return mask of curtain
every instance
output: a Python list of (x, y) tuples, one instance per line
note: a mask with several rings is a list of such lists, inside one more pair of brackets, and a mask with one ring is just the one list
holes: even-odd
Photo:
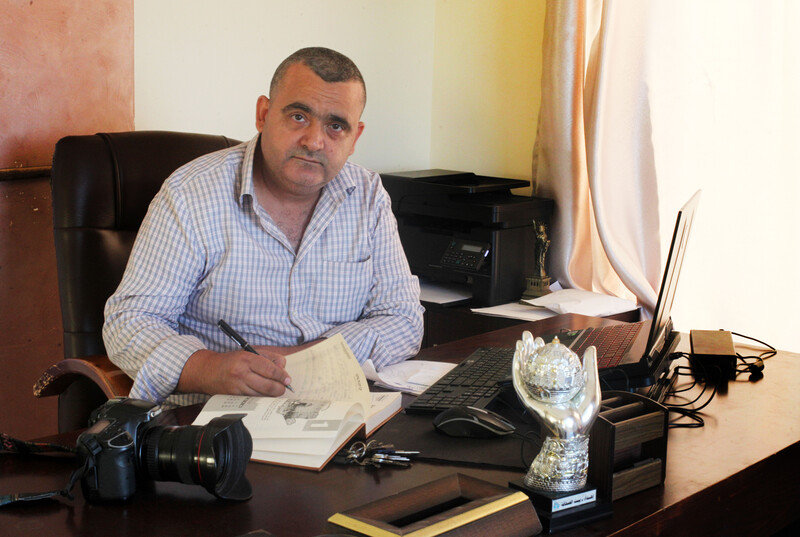
[(652, 6), (648, 24), (648, 68), (644, 75), (650, 91), (652, 135), (656, 158), (662, 234), (678, 208), (697, 187), (703, 191), (672, 315), (680, 330), (722, 328), (751, 336), (792, 351), (800, 348), (796, 319), (800, 293), (797, 269), (800, 265), (800, 220), (797, 215), (800, 198), (800, 58), (800, 3), (796, 0), (648, 0)]
[(547, 5), (543, 50), (542, 101), (533, 164), (534, 192), (556, 200), (549, 262), (552, 275), (563, 285), (637, 300), (647, 312), (652, 312), (659, 283), (661, 261), (657, 186), (649, 119), (649, 95), (643, 74), (646, 67), (645, 47), (649, 2), (619, 2), (596, 0), (548, 0)]
[(703, 193), (672, 313), (682, 331), (689, 328), (748, 330), (762, 339), (796, 349), (796, 308), (800, 301), (796, 270), (800, 263), (800, 229), (796, 210), (800, 197), (800, 59), (800, 2), (795, 0), (547, 0), (543, 48), (542, 100), (533, 161), (534, 193), (556, 199), (548, 269), (563, 285), (639, 300), (646, 314), (652, 311), (677, 210), (699, 188)]

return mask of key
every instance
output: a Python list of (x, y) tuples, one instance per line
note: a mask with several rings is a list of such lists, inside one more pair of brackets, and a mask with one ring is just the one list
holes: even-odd
[(393, 450), (395, 445), (391, 444), (386, 444), (375, 440), (371, 440), (366, 444), (365, 449), (368, 454), (374, 452), (378, 451)]
[(391, 458), (388, 456), (383, 456), (379, 454), (375, 454), (368, 460), (374, 467), (379, 468), (383, 465), (388, 465), (406, 467), (410, 467), (410, 459), (404, 458), (403, 457), (397, 458)]

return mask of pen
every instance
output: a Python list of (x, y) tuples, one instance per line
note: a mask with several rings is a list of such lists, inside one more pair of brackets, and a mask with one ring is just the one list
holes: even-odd
[[(217, 324), (223, 332), (230, 338), (240, 346), (243, 350), (261, 356), (244, 338), (229, 325), (224, 320), (220, 319)], [(286, 384), (285, 387), (294, 393), (294, 390), (290, 384)]]

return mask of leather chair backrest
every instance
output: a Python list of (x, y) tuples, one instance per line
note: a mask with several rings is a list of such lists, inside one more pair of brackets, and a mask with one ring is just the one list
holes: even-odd
[(162, 131), (134, 131), (127, 132), (65, 137), (57, 142), (54, 153), (51, 178), (55, 246), (64, 336), (64, 358), (70, 358), (106, 354), (101, 335), (105, 302), (120, 283), (137, 232), (151, 201), (165, 180), (175, 169), (201, 155), (240, 143), (222, 136)]

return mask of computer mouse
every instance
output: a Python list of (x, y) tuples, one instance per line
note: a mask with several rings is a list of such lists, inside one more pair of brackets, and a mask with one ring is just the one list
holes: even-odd
[(455, 437), (478, 438), (490, 438), (508, 435), (515, 431), (514, 425), (496, 413), (486, 410), (468, 406), (457, 406), (439, 413), (433, 420), (434, 427), (439, 431), (447, 435)]

